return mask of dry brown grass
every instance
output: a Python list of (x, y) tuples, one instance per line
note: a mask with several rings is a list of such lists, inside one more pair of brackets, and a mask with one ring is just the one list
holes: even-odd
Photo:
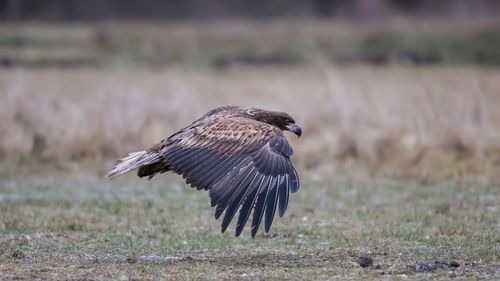
[(340, 163), (365, 163), (402, 168), (408, 170), (418, 167), (457, 167), (457, 163), (476, 163), (460, 169), (481, 169), (500, 161), (500, 72), (493, 69), (435, 67), (431, 68), (346, 66), (340, 67), (324, 63), (320, 59), (312, 66), (288, 67), (234, 67), (222, 70), (199, 68), (171, 67), (159, 70), (139, 69), (96, 69), (1, 70), (0, 75), (0, 154), (3, 164), (22, 164), (34, 159), (58, 163), (63, 166), (75, 160), (91, 159), (101, 163), (103, 171), (110, 160), (127, 152), (143, 149), (166, 137), (212, 108), (230, 104), (254, 106), (290, 112), (303, 127), (304, 135), (299, 141), (289, 135), (296, 152), (294, 161), (303, 169), (330, 172)]

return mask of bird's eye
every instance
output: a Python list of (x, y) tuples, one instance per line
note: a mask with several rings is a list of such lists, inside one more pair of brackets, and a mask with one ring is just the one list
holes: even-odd
[(290, 119), (286, 119), (285, 122), (288, 126), (291, 122), (291, 120)]

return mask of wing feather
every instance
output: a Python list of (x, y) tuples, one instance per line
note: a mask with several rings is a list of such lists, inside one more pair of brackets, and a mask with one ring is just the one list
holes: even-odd
[(289, 158), (294, 151), (279, 128), (247, 118), (234, 117), (220, 118), (210, 118), (216, 115), (207, 115), (207, 121), (199, 120), (177, 133), (168, 140), (168, 147), (164, 148), (165, 161), (169, 169), (183, 176), (188, 184), (198, 189), (206, 189), (210, 190), (211, 205), (216, 207), (215, 214), (216, 220), (225, 212), (220, 229), (225, 231), (239, 209), (239, 215), (236, 228), (236, 236), (240, 235), (253, 209), (252, 229), (251, 233), (254, 238), (265, 212), (265, 231), (269, 232), (276, 209), (279, 204), (279, 216), (283, 215), (287, 207), (289, 193), (298, 190), (298, 176)]
[[(268, 198), (269, 192), (270, 192), (270, 188), (265, 188), (259, 195), (255, 206), (254, 211), (252, 222), (252, 227), (251, 232), (252, 238), (255, 237), (263, 217), (264, 212)], [(276, 178), (273, 178), (269, 186), (274, 186), (276, 183)]]
[(299, 178), (297, 173), (295, 169), (292, 165), (290, 161), (288, 164), (292, 172), (290, 184), (291, 186), (291, 193), (294, 193), (298, 191), (299, 187)]
[(221, 227), (222, 232), (224, 232), (239, 208), (245, 198), (247, 194), (251, 193), (258, 188), (261, 183), (263, 179), (263, 174), (256, 173), (252, 180), (249, 184), (245, 186), (241, 186), (234, 194), (231, 198), (231, 202), (226, 211)]
[(237, 238), (241, 233), (250, 215), (251, 211), (254, 206), (259, 193), (262, 189), (268, 186), (269, 182), (272, 178), (273, 177), (267, 176), (262, 179), (262, 180), (258, 188), (255, 188), (252, 192), (245, 200), (246, 200), (244, 204), (241, 208), (236, 227), (236, 232), (235, 234)]
[(277, 184), (271, 187), (270, 188), (270, 189), (267, 202), (265, 214), (265, 233), (269, 232), (274, 216), (276, 209), (277, 202), (279, 191)]
[(196, 162), (192, 160), (196, 159), (196, 161), (199, 157), (208, 152), (207, 150), (192, 148), (191, 147), (190, 151), (185, 154), (185, 156), (180, 158), (173, 162), (172, 161), (172, 166), (181, 171), (185, 170), (186, 166), (188, 166), (194, 162)]
[(209, 150), (203, 149), (199, 149), (204, 152), (203, 154), (199, 155), (196, 161), (191, 161), (188, 166), (187, 164), (184, 168), (187, 172), (183, 173), (183, 177), (186, 178), (190, 178), (190, 176), (200, 168), (204, 167), (206, 163), (205, 161), (212, 158), (216, 153), (216, 151)]
[(244, 202), (241, 208), (236, 226), (236, 230), (235, 235), (237, 238), (241, 233), (249, 217), (258, 195), (258, 189), (254, 189), (251, 194), (246, 197)]
[(216, 182), (222, 177), (226, 175), (233, 167), (233, 165), (237, 164), (239, 161), (243, 160), (242, 157), (238, 157), (234, 156), (236, 157), (229, 157), (211, 170), (207, 171), (208, 175), (206, 175), (206, 179), (200, 185), (204, 187), (202, 188), (210, 188), (211, 185)]
[(186, 172), (188, 175), (188, 183), (193, 183), (193, 186), (199, 186), (201, 182), (205, 179), (204, 175), (207, 173), (222, 162), (226, 160), (227, 160), (228, 156), (225, 155), (214, 151), (216, 153), (213, 156), (200, 163), (201, 164), (191, 170)]
[(252, 168), (252, 169), (247, 175), (243, 174), (244, 178), (240, 181), (240, 180), (237, 181), (238, 183), (236, 187), (233, 192), (227, 194), (231, 197), (226, 200), (221, 201), (217, 206), (215, 216), (217, 220), (226, 208), (239, 194), (243, 189), (244, 188), (248, 187), (253, 180), (258, 174), (256, 170)]
[(232, 188), (227, 188), (227, 186), (235, 186), (240, 183), (245, 175), (251, 172), (256, 168), (251, 165), (251, 161), (247, 160), (243, 161), (231, 171), (232, 172), (211, 187), (210, 190), (211, 203), (212, 207), (218, 204), (222, 204), (230, 197), (233, 190)]
[(279, 187), (279, 215), (281, 218), (284, 214), (286, 210), (288, 204), (289, 194), (289, 186), (288, 175), (286, 175), (281, 179), (284, 180), (280, 183), (278, 183)]

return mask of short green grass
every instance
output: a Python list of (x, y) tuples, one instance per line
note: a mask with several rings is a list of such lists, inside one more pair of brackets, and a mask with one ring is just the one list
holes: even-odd
[[(459, 276), (469, 279), (499, 278), (500, 269), (500, 185), (486, 176), (428, 182), (419, 178), (395, 180), (379, 176), (359, 177), (332, 175), (329, 179), (305, 175), (299, 192), (291, 196), (288, 210), (283, 218), (276, 218), (270, 233), (266, 236), (261, 229), (255, 239), (251, 239), (248, 225), (240, 238), (234, 238), (234, 223), (225, 234), (220, 234), (220, 222), (214, 220), (207, 193), (188, 188), (175, 175), (162, 175), (149, 182), (129, 176), (110, 182), (92, 175), (63, 176), (57, 175), (19, 176), (6, 176), (0, 180), (0, 279), (154, 279), (259, 279), (264, 280), (285, 279), (319, 280), (334, 279), (450, 279)], [(457, 261), (461, 267), (443, 272), (417, 273), (411, 266), (418, 262), (437, 260)], [(373, 257), (374, 267), (361, 268), (356, 261), (361, 256)]]

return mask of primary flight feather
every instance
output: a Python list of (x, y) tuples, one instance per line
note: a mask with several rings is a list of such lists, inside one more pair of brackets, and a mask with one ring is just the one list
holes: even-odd
[(293, 151), (282, 131), (287, 130), (301, 136), (301, 129), (289, 114), (247, 107), (227, 106), (212, 110), (188, 126), (145, 151), (131, 153), (126, 157), (117, 161), (116, 165), (106, 176), (112, 178), (136, 169), (138, 176), (151, 178), (158, 173), (172, 171), (183, 176), (188, 184), (198, 189), (209, 190), (212, 207), (216, 206), (215, 218), (217, 219), (225, 212), (221, 226), (223, 234), (239, 209), (239, 214), (236, 227), (236, 236), (240, 235), (253, 209), (251, 236), (254, 237), (264, 216), (265, 218), (265, 232), (269, 231), (277, 208), (281, 217), (287, 208), (289, 194), (297, 191), (299, 187), (299, 179), (297, 173), (290, 160)]

